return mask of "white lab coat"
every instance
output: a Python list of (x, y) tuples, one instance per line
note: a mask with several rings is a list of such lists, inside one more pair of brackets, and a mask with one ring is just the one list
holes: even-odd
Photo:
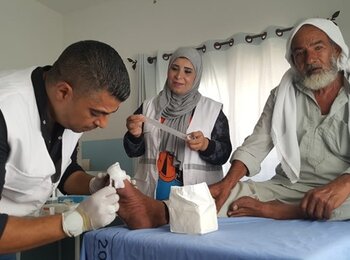
[[(16, 216), (22, 216), (29, 215), (40, 209), (50, 196), (59, 183), (52, 183), (51, 177), (55, 172), (55, 166), (47, 150), (40, 128), (41, 124), (31, 79), (31, 74), (34, 68), (29, 68), (19, 71), (12, 71), (7, 74), (2, 72), (0, 79), (0, 108), (3, 114), (7, 127), (8, 141), (10, 148), (10, 152), (8, 160), (6, 164), (6, 171), (5, 182), (0, 203), (0, 212)], [(70, 130), (65, 129), (62, 138), (62, 147), (61, 176), (71, 162), (71, 156), (81, 135)]]

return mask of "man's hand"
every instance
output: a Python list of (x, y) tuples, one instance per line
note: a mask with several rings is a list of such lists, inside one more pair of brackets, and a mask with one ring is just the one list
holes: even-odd
[(349, 197), (350, 193), (350, 175), (345, 174), (340, 176), (336, 179), (326, 185), (311, 190), (307, 192), (301, 202), (300, 206), (306, 217), (313, 219), (329, 219), (334, 209), (338, 208)]
[(108, 186), (110, 181), (109, 175), (105, 172), (99, 172), (96, 176), (91, 179), (89, 183), (89, 190), (91, 194), (92, 194), (105, 187), (106, 186)]
[(217, 212), (219, 212), (221, 208), (229, 196), (231, 192), (231, 186), (226, 183), (226, 182), (223, 180), (211, 185), (209, 185), (209, 189), (212, 196), (215, 200), (216, 208), (217, 208)]
[(145, 121), (145, 117), (141, 114), (137, 114), (139, 115), (132, 115), (127, 118), (126, 122), (126, 126), (130, 134), (131, 134), (135, 137), (140, 137), (142, 133), (142, 125)]
[(77, 236), (86, 231), (103, 227), (111, 223), (116, 217), (116, 213), (119, 209), (119, 197), (117, 193), (115, 188), (107, 186), (101, 189), (79, 204), (76, 209), (62, 214), (62, 224), (64, 232), (69, 236)]
[(215, 200), (215, 201), (218, 213), (229, 196), (231, 192), (231, 191), (243, 176), (245, 176), (248, 171), (248, 170), (244, 164), (244, 163), (238, 160), (234, 160), (231, 164), (231, 166), (227, 174), (222, 180), (217, 183), (210, 185), (209, 188), (211, 194)]

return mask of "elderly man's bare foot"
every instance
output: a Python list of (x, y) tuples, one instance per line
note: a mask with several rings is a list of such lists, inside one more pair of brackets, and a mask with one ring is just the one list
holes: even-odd
[(238, 199), (231, 204), (227, 213), (228, 217), (247, 216), (264, 217), (268, 218), (279, 219), (304, 219), (305, 217), (302, 212), (298, 205), (286, 204), (279, 201), (262, 202), (250, 197), (245, 196)]
[(124, 180), (125, 188), (117, 189), (117, 192), (120, 197), (119, 202), (120, 207), (117, 213), (125, 223), (130, 229), (153, 228), (163, 225), (167, 224), (169, 219), (168, 214), (168, 210), (166, 206), (162, 201), (158, 201), (151, 198), (141, 193), (139, 190), (132, 186), (131, 182)]

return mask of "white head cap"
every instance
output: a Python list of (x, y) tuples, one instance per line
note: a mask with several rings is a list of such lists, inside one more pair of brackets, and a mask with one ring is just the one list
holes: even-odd
[(309, 18), (295, 26), (288, 39), (286, 47), (286, 53), (285, 57), (292, 67), (294, 69), (293, 59), (292, 61), (291, 43), (295, 35), (299, 30), (302, 26), (307, 24), (312, 25), (318, 28), (328, 35), (328, 37), (340, 47), (342, 51), (338, 60), (338, 68), (346, 72), (350, 72), (349, 49), (345, 42), (341, 32), (338, 26), (332, 21), (327, 19), (317, 18)]

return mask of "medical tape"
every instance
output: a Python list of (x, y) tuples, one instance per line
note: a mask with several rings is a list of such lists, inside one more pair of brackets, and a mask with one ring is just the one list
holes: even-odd
[(145, 116), (146, 122), (153, 125), (154, 126), (177, 137), (181, 139), (187, 141), (185, 140), (189, 140), (188, 139), (187, 135), (172, 128), (163, 124), (156, 120), (151, 118), (149, 118)]

